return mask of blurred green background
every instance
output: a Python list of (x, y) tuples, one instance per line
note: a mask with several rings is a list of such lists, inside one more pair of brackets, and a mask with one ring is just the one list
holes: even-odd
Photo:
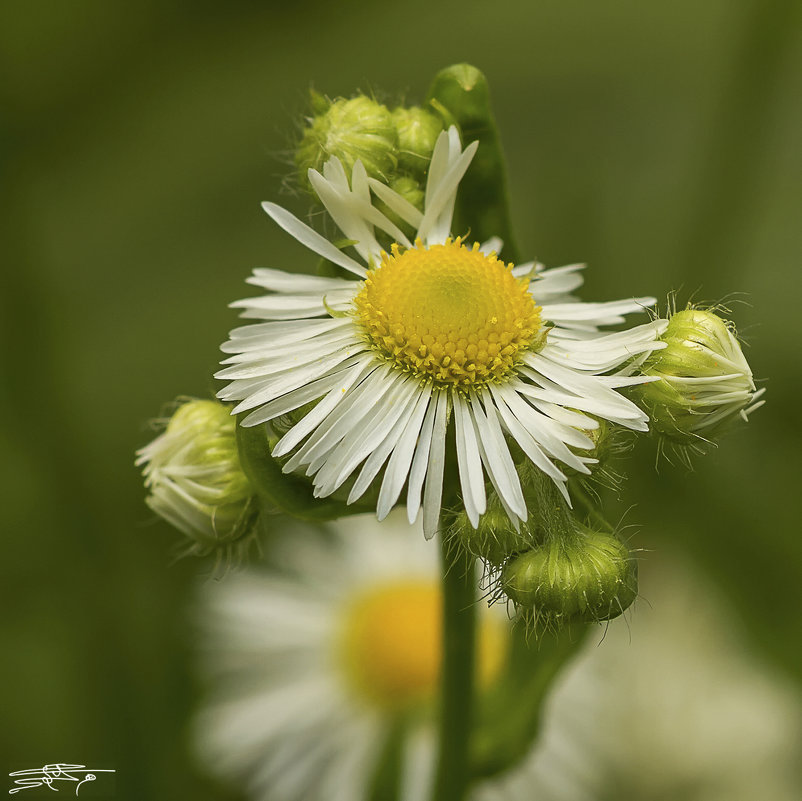
[(757, 377), (766, 379), (769, 405), (691, 471), (662, 462), (656, 472), (653, 443), (639, 444), (619, 512), (641, 527), (635, 543), (654, 551), (684, 549), (724, 592), (755, 649), (791, 677), (802, 681), (800, 478), (800, 289), (802, 153), (802, 4), (789, 0), (646, 3), (631, 0), (359, 3), (290, 3), (75, 0), (3, 4), (0, 11), (0, 163), (3, 263), (3, 515), (2, 734), (3, 772), (59, 760), (117, 766), (117, 799), (233, 799), (195, 772), (184, 742), (197, 689), (190, 661), (192, 635), (186, 617), (193, 586), (208, 567), (193, 561), (170, 562), (176, 534), (148, 513), (132, 453), (152, 436), (146, 422), (177, 395), (209, 395), (220, 343), (236, 320), (225, 304), (245, 294), (244, 279), (256, 265), (311, 270), (314, 260), (266, 219), (258, 201), (276, 198), (300, 212), (304, 204), (281, 187), (309, 84), (331, 96), (366, 89), (389, 101), (421, 99), (434, 72), (452, 62), (471, 61), (488, 75), (510, 170), (514, 219), (523, 252), (550, 265), (589, 261), (585, 299), (677, 292), (679, 300), (729, 300)]

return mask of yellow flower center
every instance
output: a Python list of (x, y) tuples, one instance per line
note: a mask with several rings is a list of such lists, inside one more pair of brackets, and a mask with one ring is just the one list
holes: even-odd
[[(371, 704), (394, 709), (432, 698), (437, 691), (441, 664), (442, 595), (438, 584), (425, 580), (408, 580), (380, 585), (369, 589), (353, 600), (346, 612), (341, 639), (339, 643), (347, 677), (355, 692)], [(477, 647), (477, 676), (480, 686), (486, 686), (498, 675), (506, 654), (506, 628), (501, 621), (486, 611), (480, 618)]]
[(521, 280), (512, 275), (512, 266), (499, 261), (494, 254), (484, 256), (477, 243), (470, 249), (458, 239), (425, 248), (420, 241), (405, 251), (393, 244), (391, 254), (383, 253), (380, 265), (369, 272), (362, 289), (355, 299), (356, 312), (373, 349), (401, 369), (445, 385), (466, 388), (503, 379), (512, 369), (520, 352), (535, 347), (541, 331), (540, 309), (528, 291), (528, 279)]

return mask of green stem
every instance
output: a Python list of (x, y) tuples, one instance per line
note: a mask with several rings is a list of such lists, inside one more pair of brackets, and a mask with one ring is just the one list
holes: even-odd
[(446, 527), (441, 522), (441, 549), (443, 592), (443, 660), (441, 680), (441, 704), (439, 758), (434, 797), (438, 801), (461, 801), (465, 797), (470, 773), (468, 756), (473, 706), (476, 599), (475, 584), (475, 560), (462, 549), (450, 549), (445, 531)]

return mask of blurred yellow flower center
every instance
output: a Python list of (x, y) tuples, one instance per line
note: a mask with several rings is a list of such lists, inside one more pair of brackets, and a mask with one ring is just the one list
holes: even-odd
[[(355, 691), (370, 703), (393, 708), (432, 698), (437, 691), (441, 664), (442, 595), (438, 584), (425, 580), (409, 580), (385, 584), (369, 589), (353, 600), (346, 612), (340, 645), (348, 679)], [(477, 647), (477, 680), (481, 686), (486, 686), (497, 676), (506, 655), (506, 626), (486, 611), (480, 618)]]
[(369, 272), (362, 289), (355, 299), (357, 315), (374, 350), (401, 369), (446, 385), (466, 388), (502, 379), (510, 372), (520, 352), (534, 346), (541, 330), (540, 310), (528, 291), (528, 280), (517, 279), (512, 273), (512, 266), (499, 261), (494, 254), (484, 256), (477, 243), (470, 249), (458, 239), (425, 248), (420, 241), (404, 252), (394, 244), (390, 254), (383, 253), (381, 264)]

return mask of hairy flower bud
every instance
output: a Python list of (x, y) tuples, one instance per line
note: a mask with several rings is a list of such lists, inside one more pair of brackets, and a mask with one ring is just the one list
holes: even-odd
[(143, 466), (145, 485), (149, 492), (146, 503), (158, 514), (193, 540), (192, 553), (202, 555), (220, 547), (228, 546), (248, 533), (253, 526), (255, 514), (251, 487), (240, 465), (235, 434), (235, 421), (226, 406), (216, 401), (204, 400), (190, 400), (179, 407), (168, 422), (165, 431), (137, 453), (136, 466)]
[(398, 137), (398, 154), (399, 166), (420, 177), (424, 175), (428, 168), (437, 138), (444, 127), (441, 118), (419, 107), (398, 107), (392, 113), (392, 118), (395, 125)]
[(660, 380), (644, 384), (638, 388), (641, 400), (650, 415), (654, 429), (679, 444), (696, 445), (701, 441), (713, 439), (737, 418), (747, 419), (747, 414), (763, 402), (753, 403), (762, 392), (756, 392), (751, 370), (739, 344), (728, 323), (712, 311), (699, 309), (687, 309), (673, 315), (662, 338), (667, 347), (651, 354), (643, 369), (645, 375), (659, 376)]
[(295, 159), (301, 183), (309, 189), (307, 174), (309, 169), (321, 170), (324, 163), (334, 156), (340, 159), (349, 176), (356, 161), (361, 160), (369, 176), (388, 182), (397, 168), (397, 151), (398, 137), (391, 113), (385, 106), (363, 95), (349, 99), (339, 99), (332, 102), (324, 109), (325, 101), (318, 97), (314, 104), (316, 113), (308, 121), (296, 150)]
[(532, 538), (524, 525), (518, 530), (513, 526), (507, 514), (500, 505), (490, 506), (487, 512), (480, 517), (478, 527), (474, 529), (468, 518), (467, 513), (463, 511), (458, 514), (453, 526), (455, 543), (469, 553), (485, 560), (495, 566), (499, 566), (513, 554), (528, 550), (532, 544)]
[(572, 539), (555, 539), (510, 559), (502, 569), (501, 586), (504, 592), (518, 606), (533, 612), (537, 618), (559, 625), (574, 621), (598, 621), (611, 619), (621, 614), (633, 601), (637, 594), (637, 566), (627, 547), (612, 535), (582, 528)]

